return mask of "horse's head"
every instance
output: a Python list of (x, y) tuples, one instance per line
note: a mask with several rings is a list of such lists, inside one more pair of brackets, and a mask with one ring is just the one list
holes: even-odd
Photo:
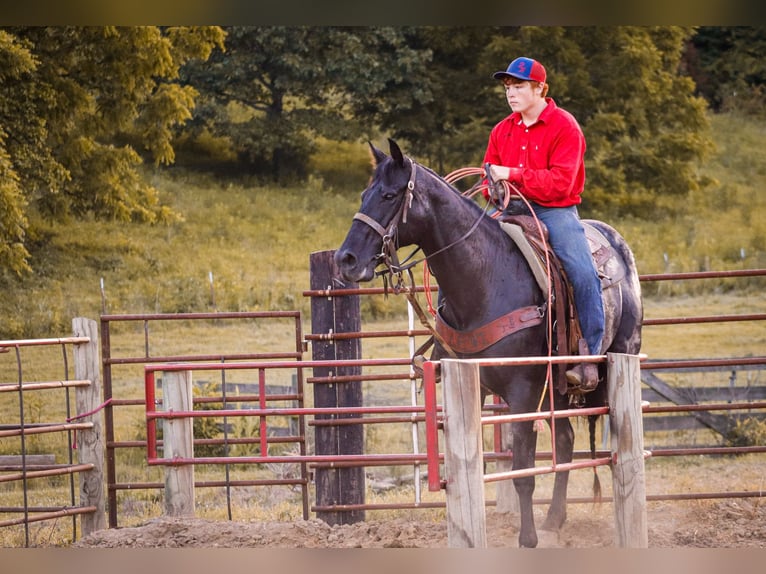
[(342, 277), (347, 281), (358, 282), (370, 281), (373, 277), (376, 266), (390, 253), (394, 253), (397, 247), (399, 225), (406, 223), (409, 209), (412, 203), (415, 173), (415, 163), (403, 155), (395, 141), (389, 139), (390, 157), (370, 144), (374, 168), (373, 176), (368, 186), (362, 193), (360, 208), (342, 245), (335, 255), (335, 261)]

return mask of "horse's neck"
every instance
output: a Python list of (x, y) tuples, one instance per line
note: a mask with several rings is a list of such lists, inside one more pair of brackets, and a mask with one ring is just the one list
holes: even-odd
[[(423, 247), (425, 255), (434, 254), (429, 260), (429, 264), (439, 284), (440, 290), (447, 302), (446, 316), (458, 329), (484, 323), (513, 309), (533, 302), (535, 286), (522, 255), (507, 235), (488, 217), (468, 237), (461, 239), (475, 222), (477, 215), (474, 209), (469, 215), (463, 214), (459, 222), (436, 222), (440, 229), (430, 234), (438, 240)], [(440, 252), (447, 244), (452, 246)]]

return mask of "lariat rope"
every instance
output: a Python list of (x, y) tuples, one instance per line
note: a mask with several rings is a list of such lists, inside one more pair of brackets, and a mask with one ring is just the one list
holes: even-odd
[[(501, 180), (494, 185), (502, 185), (503, 189), (501, 204), (497, 206), (498, 210), (490, 216), (497, 219), (507, 207), (511, 199), (520, 199), (525, 204), (533, 218), (542, 243), (546, 244), (542, 225), (528, 201), (514, 184), (506, 180)], [(486, 176), (488, 169), (477, 167), (465, 167), (449, 173), (444, 179), (451, 184), (465, 177), (481, 175)], [(549, 389), (552, 391), (552, 363), (548, 361), (545, 382), (537, 408), (537, 412), (541, 411), (545, 396)], [(553, 299), (551, 282), (552, 272), (548, 249), (544, 250), (545, 256), (546, 274), (548, 279), (546, 296), (550, 306)], [(548, 344), (547, 351), (549, 359), (553, 354), (553, 334), (552, 313), (548, 312), (547, 317)], [(487, 191), (491, 198), (490, 184), (482, 181), (479, 185), (475, 185), (462, 195), (471, 198), (479, 192)], [(430, 295), (430, 271), (425, 264), (424, 269), (424, 283), (429, 303), (429, 310), (434, 317), (436, 313), (432, 305), (432, 299)], [(541, 419), (536, 419), (534, 427), (536, 431), (540, 431), (543, 423)], [(551, 408), (553, 408), (553, 398), (551, 395), (550, 400)], [(555, 424), (552, 418), (551, 425)]]

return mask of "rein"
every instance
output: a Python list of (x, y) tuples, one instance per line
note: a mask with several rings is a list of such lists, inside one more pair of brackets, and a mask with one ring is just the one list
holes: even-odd
[[(456, 240), (429, 255), (413, 261), (409, 261), (420, 248), (416, 248), (404, 261), (405, 265), (398, 260), (397, 249), (394, 239), (400, 221), (406, 224), (408, 211), (415, 197), (414, 194), (417, 163), (408, 157), (411, 165), (411, 172), (402, 206), (385, 228), (375, 220), (363, 213), (357, 212), (353, 218), (366, 224), (378, 233), (382, 239), (382, 246), (381, 253), (376, 257), (385, 264), (386, 269), (376, 273), (384, 277), (385, 285), (385, 274), (390, 273), (399, 277), (398, 284), (395, 288), (395, 292), (402, 287), (402, 273), (453, 247), (468, 238), (478, 227), (482, 220), (486, 215), (489, 206), (489, 202), (469, 230)], [(455, 180), (444, 179), (450, 183)], [(468, 168), (477, 169), (483, 173), (479, 168)]]

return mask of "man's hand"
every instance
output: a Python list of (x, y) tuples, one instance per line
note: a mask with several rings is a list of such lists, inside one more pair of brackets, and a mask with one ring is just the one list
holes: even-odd
[(521, 168), (514, 168), (498, 165), (490, 164), (489, 169), (489, 174), (492, 181), (497, 181), (506, 180), (512, 183), (521, 183)]
[(490, 178), (494, 181), (499, 181), (508, 179), (510, 175), (510, 168), (508, 167), (497, 165), (490, 165), (489, 170)]

